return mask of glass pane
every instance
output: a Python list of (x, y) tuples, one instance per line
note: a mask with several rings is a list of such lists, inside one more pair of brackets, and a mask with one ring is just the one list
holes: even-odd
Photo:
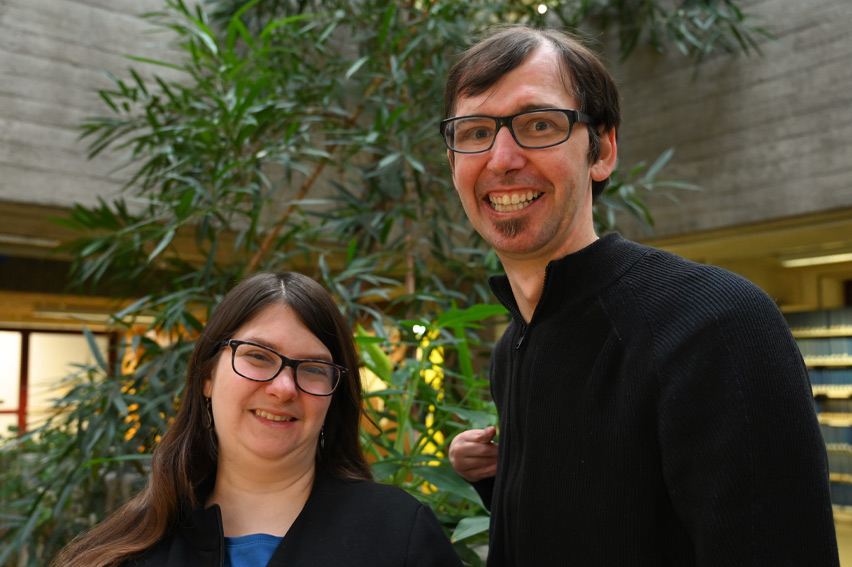
[(20, 373), (21, 363), (20, 357), (22, 336), (20, 332), (10, 331), (0, 331), (0, 358), (3, 362), (0, 366), (0, 410), (17, 410), (19, 402)]
[(17, 435), (17, 431), (10, 432), (9, 429), (13, 427), (17, 428), (18, 424), (18, 418), (17, 414), (0, 414), (0, 442), (5, 439), (9, 439), (14, 437)]
[[(78, 370), (77, 364), (93, 364), (95, 359), (83, 334), (41, 333), (33, 332), (30, 337), (28, 395), (27, 422), (28, 428), (36, 427), (50, 415), (55, 400), (64, 396), (68, 388), (60, 386), (61, 381)], [(96, 342), (103, 357), (107, 359), (108, 341), (107, 336), (96, 336)]]

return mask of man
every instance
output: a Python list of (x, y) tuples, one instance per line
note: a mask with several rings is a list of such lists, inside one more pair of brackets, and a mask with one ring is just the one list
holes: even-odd
[(615, 233), (599, 239), (593, 227), (592, 200), (603, 190), (616, 163), (620, 111), (616, 86), (606, 69), (588, 49), (562, 33), (517, 27), (502, 30), (466, 51), (449, 75), (445, 97), (447, 120), (441, 123), (454, 183), (470, 222), (499, 255), (507, 275), (491, 279), (491, 289), (512, 314), (512, 322), (496, 346), (491, 363), (491, 386), (499, 417), (499, 443), (494, 443), (495, 428), (465, 431), (453, 440), (449, 457), (456, 471), (475, 486), (491, 511), (489, 566), (719, 566), (838, 565), (825, 450), (814, 411), (807, 371), (779, 310), (760, 289), (736, 275), (627, 241)]

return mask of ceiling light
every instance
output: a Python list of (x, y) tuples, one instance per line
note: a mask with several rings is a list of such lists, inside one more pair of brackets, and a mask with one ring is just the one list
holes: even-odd
[(784, 260), (781, 261), (781, 265), (786, 268), (800, 267), (847, 262), (852, 262), (852, 253), (838, 253), (840, 254), (835, 254), (811, 257), (799, 258)]
[(24, 246), (31, 246), (45, 248), (55, 248), (61, 244), (59, 240), (36, 237), (25, 236), (0, 233), (0, 244), (4, 244)]
[[(36, 318), (57, 319), (71, 319), (83, 322), (102, 324), (106, 325), (114, 322), (113, 317), (108, 313), (101, 312), (83, 311), (79, 310), (75, 311), (46, 308), (37, 308), (33, 314)], [(138, 315), (122, 318), (123, 322), (150, 325), (155, 321), (155, 317), (151, 315)]]

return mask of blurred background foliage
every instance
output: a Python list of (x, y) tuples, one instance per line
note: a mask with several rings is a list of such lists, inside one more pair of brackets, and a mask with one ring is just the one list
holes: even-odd
[[(151, 451), (179, 405), (186, 359), (198, 330), (224, 293), (246, 274), (260, 270), (297, 270), (315, 277), (332, 291), (352, 324), (361, 350), (367, 395), (364, 441), (377, 480), (399, 484), (433, 507), (467, 563), (478, 566), (489, 520), (476, 494), (447, 464), (446, 449), (455, 432), (496, 422), (485, 370), (489, 343), (506, 314), (492, 304), (485, 279), (502, 268), (465, 221), (451, 184), (446, 154), (436, 126), (442, 117), (443, 80), (456, 55), (492, 24), (506, 22), (563, 26), (615, 44), (623, 59), (645, 44), (659, 51), (672, 46), (697, 61), (715, 50), (749, 53), (763, 31), (731, 1), (576, 0), (572, 1), (302, 0), (206, 1), (197, 6), (178, 0), (164, 0), (162, 11), (143, 15), (171, 46), (160, 55), (129, 56), (131, 68), (107, 75), (113, 86), (99, 91), (105, 113), (80, 126), (91, 155), (115, 151), (130, 182), (119, 196), (75, 207), (69, 217), (56, 220), (80, 232), (74, 244), (73, 286), (123, 299), (113, 317), (115, 349), (101, 354), (87, 330), (95, 360), (66, 378), (70, 392), (56, 402), (56, 414), (39, 428), (4, 444), (0, 453), (0, 565), (43, 565), (73, 536), (96, 523), (143, 484)], [(599, 233), (614, 229), (615, 211), (624, 210), (651, 228), (653, 219), (642, 203), (642, 193), (693, 187), (658, 177), (672, 153), (667, 151), (655, 164), (620, 167), (595, 209)]]

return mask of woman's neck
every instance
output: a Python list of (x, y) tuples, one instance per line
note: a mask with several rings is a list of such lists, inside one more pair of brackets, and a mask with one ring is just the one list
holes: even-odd
[(237, 537), (257, 533), (264, 533), (283, 537), (301, 512), (310, 495), (314, 482), (316, 471), (313, 463), (308, 467), (281, 475), (281, 471), (288, 468), (277, 468), (275, 479), (270, 477), (267, 471), (259, 471), (248, 466), (238, 467), (224, 466), (220, 463), (214, 488), (207, 502), (207, 506), (218, 504), (222, 511), (224, 533), (225, 537)]

